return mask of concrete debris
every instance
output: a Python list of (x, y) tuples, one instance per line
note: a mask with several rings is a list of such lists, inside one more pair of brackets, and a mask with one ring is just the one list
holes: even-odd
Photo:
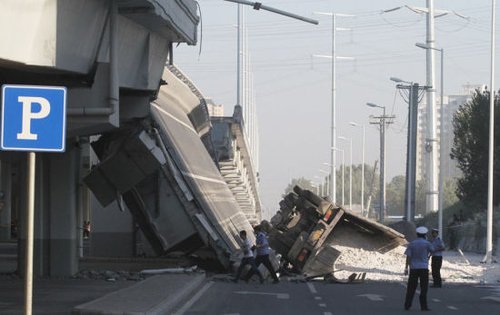
[(469, 264), (470, 266), (470, 263), (468, 259), (467, 259), (461, 249), (457, 249), (457, 250), (464, 259), (468, 266)]
[(115, 281), (141, 281), (147, 278), (146, 276), (136, 272), (120, 271), (114, 271), (106, 270), (102, 271), (90, 270), (82, 270), (72, 277), (73, 279), (86, 280), (103, 280), (112, 282)]
[(233, 278), (234, 280), (234, 275), (230, 274), (215, 274), (211, 276), (211, 281), (228, 282), (232, 282)]
[[(384, 253), (406, 243), (404, 235), (388, 227), (356, 214), (342, 207), (335, 205), (307, 190), (303, 190), (299, 186), (295, 186), (293, 192), (284, 197), (280, 204), (280, 211), (271, 219), (271, 223), (265, 221), (261, 223), (264, 229), (268, 234), (271, 247), (281, 254), (286, 264), (290, 264), (294, 270), (309, 278), (320, 276), (331, 275), (335, 272), (335, 262), (343, 252), (339, 248), (343, 246)], [(347, 282), (364, 281), (365, 275), (355, 274), (347, 278)]]
[(325, 276), (324, 279), (325, 281), (333, 283), (341, 283), (345, 284), (350, 283), (363, 283), (366, 277), (366, 272), (363, 272), (359, 273), (351, 273), (347, 279), (339, 279), (335, 276), (335, 272)]
[(140, 271), (140, 273), (146, 275), (167, 274), (177, 274), (190, 273), (197, 272), (199, 267), (195, 265), (187, 268), (173, 268), (153, 269), (148, 269)]

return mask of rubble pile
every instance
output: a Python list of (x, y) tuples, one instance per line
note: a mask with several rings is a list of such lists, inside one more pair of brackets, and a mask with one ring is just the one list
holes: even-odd
[(138, 272), (121, 271), (101, 270), (81, 270), (71, 278), (82, 280), (95, 280), (118, 281), (140, 281), (145, 279), (147, 276)]
[[(299, 186), (295, 186), (293, 192), (284, 197), (280, 204), (280, 209), (272, 219), (270, 224), (263, 222), (263, 227), (267, 230), (271, 246), (282, 255), (284, 260), (292, 265), (295, 270), (308, 277), (335, 275), (336, 262), (342, 255), (348, 248), (364, 250), (356, 253), (366, 256), (368, 252), (376, 252), (382, 255), (401, 245), (406, 244), (404, 236), (393, 229), (356, 214), (342, 207), (335, 205), (307, 190), (303, 190)], [(348, 265), (350, 261), (342, 260), (343, 266)], [(359, 278), (355, 275), (351, 278)]]

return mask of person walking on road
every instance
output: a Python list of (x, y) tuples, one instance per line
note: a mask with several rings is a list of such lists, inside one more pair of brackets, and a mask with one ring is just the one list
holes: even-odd
[(438, 229), (432, 229), (431, 235), (432, 237), (432, 244), (434, 248), (434, 252), (432, 253), (431, 262), (431, 270), (433, 281), (432, 288), (442, 288), (442, 280), (440, 271), (442, 266), (443, 258), (443, 252), (445, 249), (444, 243), (439, 236), (439, 232)]
[(249, 264), (251, 268), (250, 273), (256, 273), (259, 277), (260, 283), (264, 283), (264, 278), (258, 269), (256, 264), (252, 249), (253, 245), (247, 237), (247, 231), (243, 230), (239, 232), (240, 239), (241, 237), (242, 243), (241, 248), (243, 253), (243, 257), (240, 264), (235, 277), (232, 281), (237, 283), (245, 266)]
[[(273, 283), (279, 283), (279, 279), (277, 276), (275, 271), (269, 258), (270, 249), (267, 237), (263, 231), (260, 225), (256, 225), (254, 229), (256, 236), (256, 258), (255, 262), (258, 267), (262, 263), (266, 267), (270, 274), (273, 279)], [(253, 275), (252, 269), (248, 274), (246, 279), (250, 279)]]
[(427, 294), (429, 278), (428, 265), (429, 256), (434, 250), (432, 244), (426, 240), (426, 235), (428, 231), (427, 227), (421, 226), (416, 229), (417, 238), (408, 244), (408, 246), (405, 252), (406, 258), (405, 271), (405, 275), (408, 275), (408, 267), (410, 267), (405, 301), (404, 306), (405, 310), (409, 310), (412, 304), (412, 302), (417, 286), (418, 282), (420, 282), (420, 306), (422, 311), (429, 311), (427, 300)]

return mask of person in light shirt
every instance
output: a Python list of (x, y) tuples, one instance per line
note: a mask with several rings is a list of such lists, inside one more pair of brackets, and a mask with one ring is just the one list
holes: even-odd
[(440, 271), (441, 269), (443, 258), (443, 252), (445, 249), (444, 243), (439, 236), (439, 232), (438, 229), (432, 229), (431, 235), (432, 239), (431, 241), (434, 248), (434, 252), (432, 253), (431, 262), (431, 270), (433, 281), (432, 288), (442, 288), (442, 280)]
[(427, 300), (427, 294), (429, 278), (428, 265), (429, 257), (434, 250), (432, 244), (426, 240), (426, 235), (429, 230), (425, 227), (421, 226), (416, 229), (417, 238), (408, 244), (408, 246), (405, 252), (406, 258), (405, 271), (405, 275), (408, 275), (408, 267), (410, 268), (407, 287), (404, 309), (409, 310), (412, 304), (412, 302), (417, 286), (418, 282), (420, 282), (420, 306), (422, 311), (429, 311)]
[(245, 266), (249, 264), (251, 268), (250, 273), (256, 273), (259, 277), (260, 283), (264, 283), (264, 278), (258, 269), (256, 264), (252, 249), (254, 244), (248, 239), (246, 230), (239, 231), (239, 235), (242, 241), (241, 249), (243, 253), (243, 257), (240, 264), (235, 277), (232, 281), (237, 283)]

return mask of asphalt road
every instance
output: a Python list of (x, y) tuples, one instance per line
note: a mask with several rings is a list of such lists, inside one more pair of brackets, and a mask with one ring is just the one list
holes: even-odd
[[(278, 284), (247, 284), (243, 282), (236, 284), (224, 281), (210, 281), (179, 309), (176, 314), (219, 314), (223, 315), (278, 314), (316, 314), (321, 315), (344, 314), (400, 314), (421, 312), (417, 293), (414, 299), (412, 308), (408, 311), (404, 311), (403, 306), (406, 287), (404, 283), (392, 283), (330, 284), (322, 282), (295, 283), (282, 281)], [(500, 314), (500, 286), (456, 285), (449, 285), (439, 289), (429, 288), (428, 303), (432, 313), (439, 314)]]

